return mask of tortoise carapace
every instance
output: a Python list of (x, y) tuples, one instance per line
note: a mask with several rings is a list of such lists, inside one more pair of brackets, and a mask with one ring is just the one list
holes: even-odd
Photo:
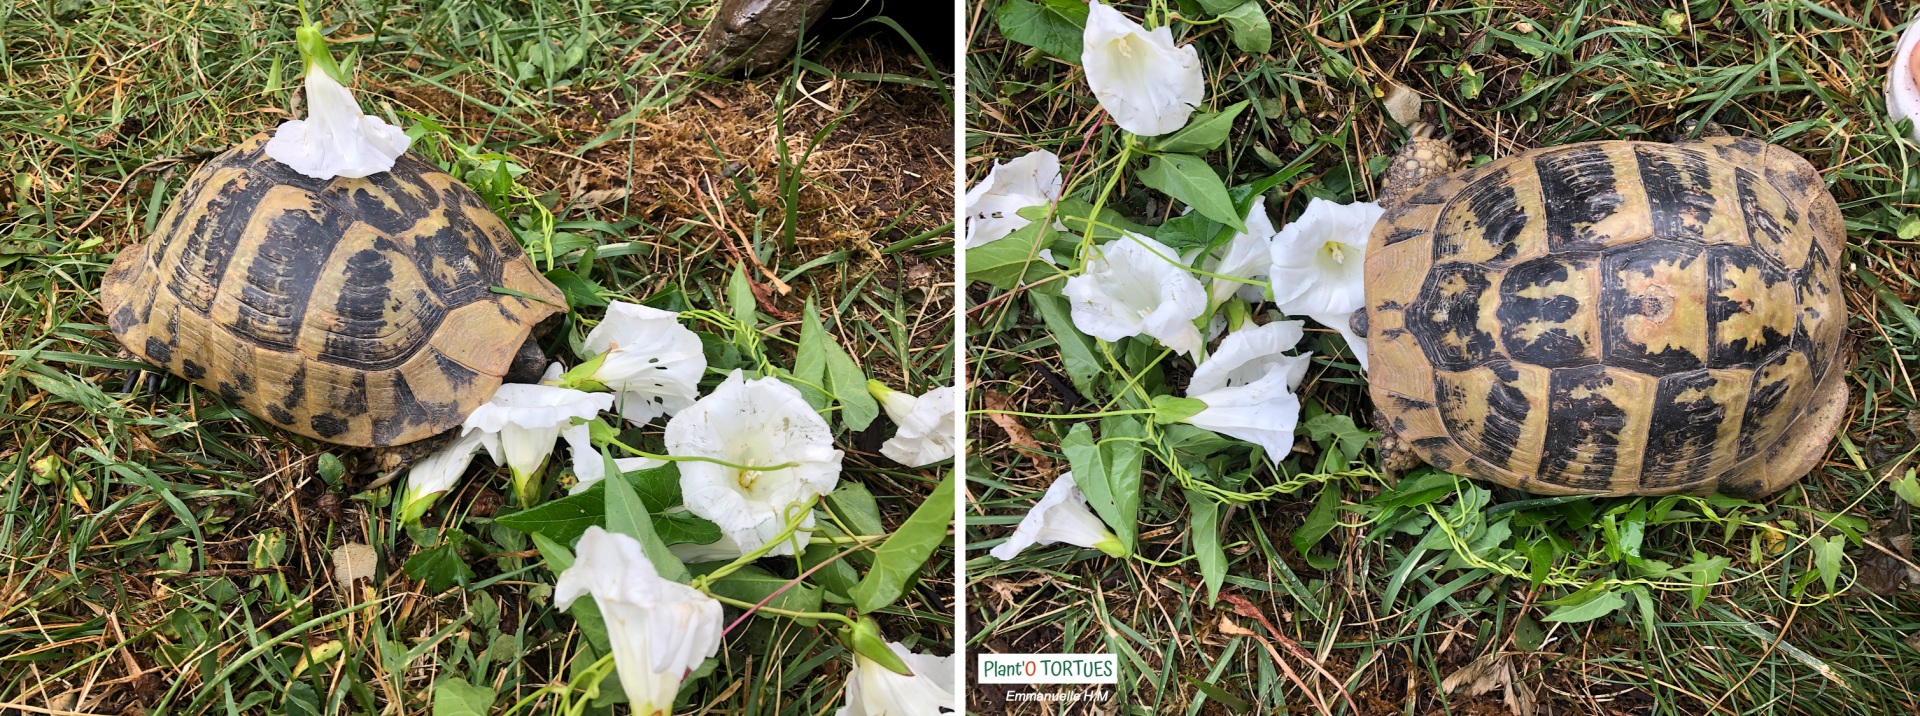
[(1846, 239), (1841, 213), (1817, 172), (1795, 153), (1760, 141), (1721, 135), (1669, 144), (1610, 140), (1534, 149), (1456, 173), (1451, 148), (1443, 141), (1416, 137), (1392, 164), (1366, 258), (1366, 309), (1353, 323), (1367, 338), (1370, 387), (1385, 463), (1398, 470), (1423, 461), (1449, 471), (1541, 494), (1770, 493), (1799, 479), (1820, 460), (1846, 412), (1848, 359), (1843, 354), (1844, 305), (1837, 270)]
[(346, 446), (403, 445), (450, 430), (491, 397), (538, 323), (566, 306), (560, 292), (534, 269), (509, 229), (472, 190), (412, 152), (399, 158), (391, 171), (360, 179), (313, 180), (264, 155), (265, 132), (208, 161), (191, 176), (147, 242), (122, 251), (104, 278), (102, 301), (112, 331), (129, 352), (209, 390), (286, 430)]

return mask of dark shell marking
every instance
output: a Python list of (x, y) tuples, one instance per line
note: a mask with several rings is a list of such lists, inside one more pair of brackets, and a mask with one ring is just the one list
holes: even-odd
[[(103, 299), (113, 331), (134, 352), (294, 432), (351, 445), (399, 445), (449, 430), (490, 396), (531, 327), (563, 306), (561, 294), (535, 272), (507, 228), (471, 190), (414, 154), (402, 155), (392, 171), (361, 179), (312, 180), (265, 156), (263, 133), (204, 164), (179, 193), (148, 244), (124, 251), (103, 282)], [(494, 292), (496, 285), (540, 298), (533, 301)]]
[[(1377, 227), (1368, 283), (1370, 312), (1387, 319), (1375, 336), (1375, 399), (1402, 437), (1431, 464), (1471, 464), (1487, 478), (1547, 492), (1621, 493), (1708, 489), (1748, 460), (1782, 442), (1837, 359), (1844, 314), (1831, 252), (1844, 240), (1826, 219), (1830, 197), (1806, 163), (1753, 140), (1724, 139), (1673, 145), (1625, 142), (1590, 143), (1523, 153), (1467, 173), (1428, 180), (1408, 200), (1410, 206), (1442, 204), (1435, 210), (1408, 209)], [(1409, 251), (1420, 251), (1426, 262), (1418, 288), (1374, 283), (1405, 281)], [(1430, 371), (1432, 406), (1412, 396), (1420, 378), (1408, 374), (1425, 366)], [(1402, 329), (1414, 339), (1409, 345), (1390, 332)], [(1776, 490), (1743, 482), (1735, 489)]]

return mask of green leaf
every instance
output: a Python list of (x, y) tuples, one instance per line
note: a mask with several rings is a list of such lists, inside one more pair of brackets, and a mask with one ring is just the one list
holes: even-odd
[(877, 548), (872, 566), (850, 595), (861, 613), (869, 613), (892, 604), (905, 591), (906, 585), (918, 575), (929, 556), (947, 537), (947, 531), (954, 515), (954, 498), (958, 471), (948, 473), (937, 488), (892, 535)]
[(1553, 563), (1557, 555), (1556, 549), (1551, 540), (1543, 537), (1530, 545), (1527, 550), (1527, 555), (1530, 568), (1530, 587), (1536, 590), (1542, 585), (1549, 574)]
[[(844, 597), (851, 594), (859, 580), (859, 575), (848, 563), (848, 558), (842, 558), (827, 564), (813, 573), (813, 579), (830, 592)], [(810, 570), (838, 554), (843, 548), (832, 544), (815, 544), (809, 546), (800, 557), (802, 571)]]
[(1154, 412), (1153, 419), (1156, 424), (1164, 425), (1184, 421), (1209, 407), (1204, 401), (1192, 398), (1176, 398), (1169, 395), (1154, 396), (1152, 403)]
[(1185, 154), (1163, 154), (1152, 158), (1147, 167), (1137, 174), (1143, 184), (1160, 191), (1192, 207), (1196, 212), (1241, 232), (1246, 231), (1242, 217), (1237, 212), (1225, 185), (1215, 170), (1198, 157)]
[(1265, 54), (1272, 48), (1272, 30), (1271, 25), (1257, 0), (1249, 0), (1218, 15), (1229, 25), (1231, 39), (1236, 48), (1248, 53)]
[(1524, 651), (1531, 652), (1538, 651), (1544, 644), (1546, 634), (1544, 629), (1530, 616), (1523, 616), (1515, 626), (1515, 645)]
[(1186, 489), (1185, 493), (1191, 514), (1193, 548), (1209, 593), (1209, 605), (1216, 601), (1226, 573), (1227, 559), (1220, 541), (1218, 520), (1219, 504), (1201, 492)]
[(666, 545), (685, 544), (707, 545), (718, 541), (723, 535), (722, 530), (715, 523), (688, 512), (671, 512), (652, 515), (653, 525), (661, 541)]
[(863, 484), (855, 482), (844, 482), (826, 497), (835, 514), (860, 535), (865, 536), (885, 534), (886, 530), (880, 518), (876, 500)]
[(829, 342), (827, 359), (830, 387), (841, 406), (840, 419), (847, 428), (855, 432), (865, 430), (880, 413), (879, 405), (867, 389), (868, 377), (845, 351), (836, 343)]
[[(1219, 148), (1231, 134), (1233, 121), (1250, 103), (1244, 100), (1217, 112), (1195, 112), (1184, 127), (1172, 133), (1156, 139), (1149, 143), (1153, 150), (1187, 154), (1200, 154)], [(1245, 6), (1253, 6), (1251, 0)]]
[(1560, 606), (1544, 618), (1545, 621), (1576, 623), (1586, 622), (1609, 614), (1625, 605), (1625, 600), (1610, 590), (1605, 590), (1578, 604)]
[[(592, 525), (605, 525), (605, 479), (590, 486), (579, 494), (567, 496), (537, 505), (531, 508), (497, 517), (495, 522), (516, 530), (543, 535), (561, 544), (572, 544)], [(621, 477), (636, 490), (642, 503), (649, 512), (659, 513), (681, 504), (677, 463), (670, 462), (665, 465), (627, 473)]]
[(1028, 299), (1038, 310), (1055, 340), (1069, 378), (1081, 395), (1090, 397), (1096, 394), (1099, 379), (1105, 372), (1105, 365), (1099, 356), (1091, 339), (1079, 330), (1071, 320), (1070, 306), (1065, 298), (1031, 291), (1027, 293)]
[(1038, 3), (1021, 0), (1009, 0), (996, 11), (996, 18), (1001, 34), (1008, 40), (1039, 49), (1049, 54), (1077, 65), (1081, 63), (1082, 39), (1089, 9), (1084, 3), (1067, 0), (1042, 0)]
[(1328, 482), (1323, 487), (1318, 496), (1314, 507), (1307, 516), (1303, 524), (1294, 532), (1293, 541), (1296, 550), (1303, 556), (1308, 555), (1313, 547), (1339, 524), (1338, 514), (1341, 503), (1341, 490), (1337, 482)]
[(605, 306), (610, 303), (599, 294), (604, 290), (599, 284), (580, 276), (570, 269), (558, 268), (544, 274), (547, 279), (560, 289), (571, 307), (592, 306)]
[(1705, 552), (1693, 551), (1693, 563), (1678, 571), (1689, 572), (1694, 585), (1690, 590), (1692, 606), (1697, 609), (1703, 604), (1713, 585), (1718, 582), (1723, 570), (1732, 563), (1729, 557), (1709, 557)]
[(1904, 478), (1892, 481), (1890, 486), (1894, 493), (1913, 507), (1920, 507), (1920, 478), (1917, 478), (1914, 470), (1909, 470)]
[[(759, 567), (747, 565), (711, 584), (715, 593), (736, 600), (757, 604), (779, 591), (765, 606), (789, 611), (814, 612), (821, 608), (823, 589), (803, 582), (787, 586), (793, 580), (775, 575)], [(725, 565), (725, 561), (701, 564), (701, 575)], [(813, 626), (818, 620), (806, 619), (797, 621), (804, 626)]]
[(813, 303), (810, 298), (804, 305), (800, 336), (792, 374), (799, 382), (789, 383), (801, 392), (804, 399), (817, 411), (826, 409), (831, 403), (832, 398), (827, 392), (827, 352), (830, 341), (826, 336)]
[(469, 684), (463, 677), (445, 677), (434, 683), (432, 716), (488, 716), (497, 693), (491, 688)]
[(1087, 423), (1076, 424), (1060, 446), (1067, 456), (1077, 484), (1087, 498), (1090, 507), (1112, 528), (1126, 554), (1133, 553), (1138, 533), (1137, 516), (1140, 497), (1142, 454), (1140, 439), (1144, 437), (1144, 429), (1138, 420), (1123, 416), (1101, 420), (1102, 440), (1096, 444)]
[(1341, 414), (1327, 413), (1310, 418), (1302, 426), (1313, 441), (1324, 446), (1330, 438), (1335, 439), (1341, 452), (1350, 463), (1364, 450), (1368, 441), (1379, 434), (1358, 428), (1351, 417)]
[(462, 554), (467, 538), (464, 532), (456, 529), (448, 531), (439, 544), (407, 558), (402, 568), (403, 573), (410, 578), (423, 580), (430, 594), (439, 594), (455, 586), (466, 587), (476, 575), (465, 562)]
[(1198, 0), (1200, 6), (1207, 14), (1218, 15), (1222, 14), (1232, 9), (1245, 0)]
[(1830, 537), (1811, 536), (1808, 543), (1813, 555), (1815, 567), (1828, 594), (1833, 593), (1836, 579), (1839, 575), (1846, 541), (1843, 535), (1834, 535)]
[(1002, 238), (978, 247), (967, 249), (965, 255), (967, 278), (971, 281), (981, 281), (1002, 289), (1010, 290), (1022, 283), (1033, 283), (1058, 273), (1060, 269), (1038, 257), (1039, 250), (1046, 248), (1055, 240), (1057, 233), (1045, 221), (1035, 221)]
[(732, 314), (743, 331), (752, 331), (756, 324), (756, 300), (751, 289), (751, 284), (742, 266), (736, 263), (730, 279), (727, 294)]
[(631, 536), (638, 541), (647, 557), (661, 577), (676, 582), (685, 583), (690, 579), (688, 569), (673, 554), (655, 531), (650, 515), (634, 488), (624, 479), (602, 480), (605, 487), (606, 530)]
[(1155, 229), (1153, 235), (1155, 240), (1182, 254), (1193, 249), (1210, 248), (1231, 238), (1234, 234), (1221, 224), (1195, 212), (1171, 218)]
[[(1119, 238), (1123, 231), (1152, 236), (1154, 230), (1129, 220), (1112, 208), (1103, 206), (1095, 218), (1092, 203), (1076, 197), (1069, 197), (1058, 200), (1052, 211), (1055, 220), (1066, 226), (1067, 230), (1098, 242)], [(1048, 207), (1038, 206), (1021, 209), (1017, 213), (1023, 217), (1039, 222), (1046, 217)]]

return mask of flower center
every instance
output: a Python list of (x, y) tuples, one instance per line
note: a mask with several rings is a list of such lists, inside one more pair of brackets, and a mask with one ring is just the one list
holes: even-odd
[(1334, 241), (1330, 241), (1325, 244), (1324, 248), (1328, 251), (1331, 257), (1336, 264), (1344, 264), (1344, 247), (1340, 242)]

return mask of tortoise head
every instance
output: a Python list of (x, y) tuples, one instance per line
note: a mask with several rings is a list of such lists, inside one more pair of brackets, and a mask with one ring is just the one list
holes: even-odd
[(503, 383), (513, 383), (532, 384), (540, 381), (544, 373), (548, 360), (538, 342), (538, 335), (530, 334), (520, 347), (503, 378)]

